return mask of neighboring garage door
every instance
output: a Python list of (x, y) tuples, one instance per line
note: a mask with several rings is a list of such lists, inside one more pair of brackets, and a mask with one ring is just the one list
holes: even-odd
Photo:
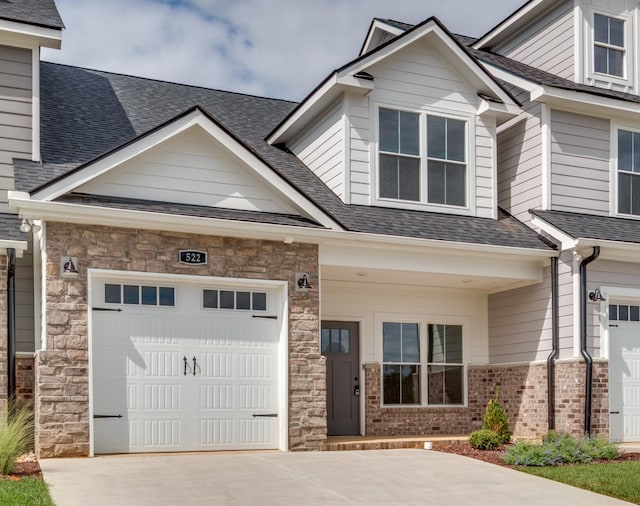
[(274, 449), (279, 447), (278, 406), (278, 320), (270, 310), (272, 294), (268, 290), (148, 281), (139, 282), (123, 279), (94, 281), (92, 309), (92, 359), (94, 442), (94, 453), (151, 452), (238, 449)]
[(609, 338), (610, 342), (609, 383), (610, 435), (612, 441), (627, 442), (635, 442), (640, 441), (640, 305), (610, 304), (610, 319)]

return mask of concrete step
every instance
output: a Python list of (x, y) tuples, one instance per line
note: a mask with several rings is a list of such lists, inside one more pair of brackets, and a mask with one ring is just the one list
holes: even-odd
[(352, 451), (369, 450), (392, 449), (425, 449), (425, 443), (432, 443), (434, 447), (439, 444), (455, 442), (464, 442), (468, 441), (468, 436), (464, 435), (452, 435), (450, 436), (391, 436), (387, 437), (383, 436), (332, 436), (328, 437), (322, 448), (323, 451)]

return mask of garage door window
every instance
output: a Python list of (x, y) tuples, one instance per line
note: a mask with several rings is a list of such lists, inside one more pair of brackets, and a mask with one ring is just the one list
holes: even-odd
[(203, 308), (208, 309), (250, 310), (257, 311), (266, 311), (267, 307), (267, 298), (265, 292), (255, 292), (243, 291), (223, 290), (205, 289), (203, 292)]
[(118, 284), (105, 284), (104, 293), (105, 303), (134, 305), (157, 306), (166, 306), (171, 307), (175, 306), (175, 288), (169, 287), (146, 285), (136, 285), (128, 284), (124, 285)]
[(640, 321), (640, 306), (636, 305), (626, 305), (610, 304), (609, 307), (609, 320), (614, 321), (631, 321), (636, 322)]

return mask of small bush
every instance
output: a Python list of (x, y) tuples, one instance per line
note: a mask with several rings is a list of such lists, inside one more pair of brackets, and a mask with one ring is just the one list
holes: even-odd
[(26, 408), (15, 409), (11, 404), (8, 409), (8, 413), (0, 416), (0, 474), (10, 474), (14, 469), (17, 458), (28, 451), (32, 447), (33, 439), (33, 417), (31, 411)]
[(505, 411), (498, 402), (499, 390), (500, 389), (496, 388), (495, 398), (488, 401), (482, 420), (483, 422), (482, 429), (492, 431), (498, 435), (500, 444), (509, 442), (510, 434), (507, 415)]
[(506, 463), (513, 465), (536, 466), (550, 466), (571, 463), (588, 463), (595, 459), (602, 459), (611, 460), (617, 458), (618, 450), (614, 445), (601, 438), (588, 438), (579, 440), (568, 434), (551, 431), (544, 436), (541, 443), (522, 441), (515, 443), (505, 454), (503, 458)]
[(482, 450), (489, 450), (497, 448), (501, 444), (500, 437), (494, 432), (490, 430), (482, 429), (483, 430), (476, 431), (471, 434), (469, 438), (469, 444), (474, 448)]

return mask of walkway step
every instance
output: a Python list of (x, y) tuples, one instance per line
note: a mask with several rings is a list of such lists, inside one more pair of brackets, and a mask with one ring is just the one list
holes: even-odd
[(450, 436), (446, 437), (438, 436), (436, 437), (424, 436), (418, 437), (328, 437), (322, 448), (323, 451), (351, 451), (372, 450), (395, 449), (425, 449), (425, 443), (431, 442), (435, 446), (440, 444), (464, 442), (468, 441), (468, 436)]

